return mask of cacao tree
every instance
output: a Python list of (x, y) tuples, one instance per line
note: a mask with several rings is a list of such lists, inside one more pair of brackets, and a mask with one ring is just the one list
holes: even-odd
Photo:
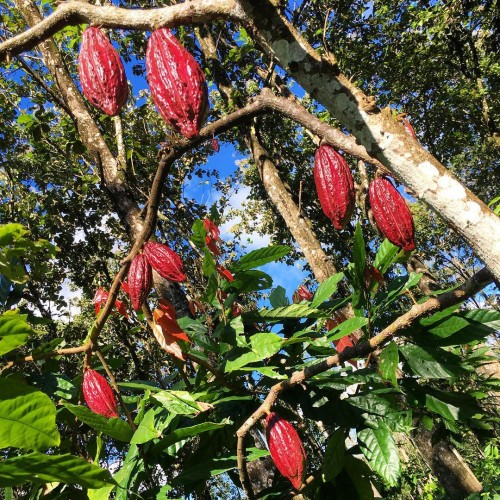
[[(15, 0), (1, 3), (0, 102), (4, 124), (1, 136), (0, 319), (0, 486), (6, 498), (292, 498), (413, 498), (434, 483), (444, 499), (495, 493), (495, 486), (478, 459), (482, 446), (496, 438), (498, 383), (484, 368), (493, 365), (500, 320), (497, 298), (500, 269), (498, 198), (498, 13), (493, 2), (347, 2), (252, 0), (198, 0), (154, 3)], [(299, 259), (306, 269), (295, 286), (285, 279)], [(245, 248), (245, 237), (266, 236), (263, 248)], [(78, 310), (69, 305), (68, 289), (77, 289)], [(284, 273), (271, 271), (276, 261), (290, 265)], [(243, 208), (234, 203), (237, 194), (248, 196)], [(408, 479), (414, 463), (419, 476)]]

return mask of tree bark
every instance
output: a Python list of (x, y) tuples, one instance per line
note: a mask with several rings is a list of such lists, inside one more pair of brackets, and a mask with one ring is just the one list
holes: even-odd
[(269, 155), (261, 144), (254, 127), (252, 127), (250, 134), (250, 143), (255, 163), (256, 162), (263, 185), (271, 201), (283, 218), (293, 237), (300, 247), (314, 274), (316, 279), (320, 283), (337, 272), (333, 264), (323, 250), (319, 241), (314, 234), (310, 220), (301, 214), (299, 208), (294, 202), (288, 187), (282, 181), (276, 168)]
[(450, 500), (460, 500), (465, 498), (472, 493), (481, 492), (483, 488), (481, 484), (455, 448), (445, 441), (439, 441), (433, 444), (433, 433), (426, 429), (421, 423), (414, 432), (413, 437), (422, 456), (446, 491)]

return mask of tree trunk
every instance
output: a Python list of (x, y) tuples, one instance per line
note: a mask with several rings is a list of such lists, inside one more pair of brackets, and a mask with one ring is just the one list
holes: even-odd
[(413, 438), (417, 446), (420, 453), (446, 491), (450, 500), (458, 500), (466, 498), (470, 494), (482, 491), (482, 486), (456, 449), (450, 444), (444, 441), (439, 441), (433, 444), (433, 433), (420, 424), (413, 433)]

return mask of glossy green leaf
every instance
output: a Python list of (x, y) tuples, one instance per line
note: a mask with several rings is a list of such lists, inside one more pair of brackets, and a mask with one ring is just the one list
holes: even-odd
[(56, 408), (48, 396), (41, 392), (14, 379), (2, 379), (0, 386), (0, 448), (13, 447), (28, 449), (42, 450), (59, 445), (60, 439), (59, 432), (55, 422), (56, 414)]
[(230, 268), (236, 272), (253, 269), (268, 263), (273, 262), (281, 258), (290, 253), (291, 249), (290, 247), (283, 245), (276, 245), (252, 251), (245, 255), (235, 264)]
[(150, 408), (146, 413), (140, 423), (131, 440), (131, 444), (142, 444), (147, 442), (153, 439), (160, 437), (161, 433), (155, 428), (155, 410)]
[(260, 320), (278, 320), (300, 318), (314, 318), (327, 317), (329, 313), (314, 308), (307, 304), (294, 304), (284, 307), (280, 307), (273, 309), (262, 309), (243, 314), (245, 319), (257, 321)]
[(327, 337), (330, 341), (340, 339), (359, 329), (368, 324), (368, 319), (364, 317), (353, 317), (341, 323), (327, 333)]
[(160, 440), (153, 448), (153, 453), (157, 453), (180, 441), (190, 437), (198, 435), (202, 433), (220, 429), (229, 424), (228, 420), (219, 423), (211, 422), (206, 422), (189, 427), (185, 427), (177, 429)]
[(53, 482), (60, 482), (68, 484), (77, 484), (85, 488), (98, 488), (114, 482), (109, 472), (94, 465), (81, 458), (69, 454), (59, 455), (47, 455), (36, 452), (0, 461), (0, 487), (19, 485), (28, 482), (46, 483)]
[(101, 415), (95, 413), (85, 406), (81, 405), (66, 404), (65, 407), (80, 420), (92, 428), (105, 434), (119, 441), (130, 442), (133, 432), (129, 425), (120, 418), (107, 418)]
[(386, 239), (384, 239), (376, 254), (373, 265), (383, 274), (385, 273), (394, 262), (396, 262), (398, 255), (401, 251), (400, 248), (390, 242)]
[(458, 376), (464, 372), (461, 366), (461, 361), (459, 357), (442, 349), (428, 346), (423, 347), (408, 343), (400, 347), (400, 351), (405, 358), (409, 366), (415, 375), (428, 379), (451, 378)]
[(361, 450), (367, 459), (374, 471), (378, 473), (387, 484), (391, 486), (395, 486), (399, 479), (401, 472), (401, 468), (397, 448), (391, 433), (387, 427), (381, 423), (377, 429), (366, 428), (358, 432), (358, 440)]
[(22, 315), (17, 311), (8, 311), (0, 315), (0, 356), (10, 352), (15, 349), (25, 344), (33, 332), (30, 326), (26, 321), (27, 315)]
[(344, 273), (338, 273), (331, 276), (319, 285), (317, 289), (311, 302), (311, 307), (317, 307), (330, 298), (336, 291), (339, 283), (344, 277)]
[(273, 355), (280, 350), (286, 340), (273, 333), (259, 333), (254, 335), (250, 339), (250, 351), (243, 348), (234, 349), (231, 353), (231, 358), (226, 361), (225, 371), (228, 372), (234, 371), (251, 363), (261, 361)]
[(182, 415), (191, 415), (199, 412), (202, 410), (196, 402), (196, 401), (190, 393), (186, 391), (171, 391), (165, 390), (152, 395), (152, 399), (157, 401), (171, 413)]

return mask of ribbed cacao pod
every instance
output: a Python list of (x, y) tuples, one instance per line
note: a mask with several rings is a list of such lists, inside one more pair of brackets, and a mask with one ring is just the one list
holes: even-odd
[(291, 424), (276, 413), (270, 413), (266, 419), (266, 437), (271, 457), (279, 472), (290, 481), (295, 489), (299, 489), (303, 482), (306, 470), (306, 454), (299, 435)]
[(93, 412), (104, 416), (108, 418), (114, 417), (118, 417), (117, 404), (112, 390), (105, 378), (95, 370), (87, 369), (84, 374), (83, 377), (82, 389), (84, 398), (88, 406)]
[(213, 138), (211, 142), (212, 149), (217, 153), (220, 151), (220, 146), (218, 140), (215, 138)]
[(136, 311), (139, 309), (146, 299), (152, 287), (152, 269), (146, 257), (142, 254), (137, 254), (134, 258), (130, 266), (128, 274), (129, 294), (133, 307)]
[(98, 27), (89, 27), (83, 31), (78, 64), (79, 75), (84, 95), (92, 104), (111, 117), (118, 114), (122, 106), (126, 103), (128, 95), (128, 87), (124, 67), (119, 55), (103, 32)]
[(369, 189), (369, 199), (373, 215), (377, 226), (381, 232), (390, 242), (406, 251), (410, 251), (415, 249), (414, 236), (414, 228), (412, 215), (408, 206), (402, 195), (398, 192), (389, 179), (383, 177), (374, 179), (370, 184)]
[(307, 287), (303, 285), (299, 285), (298, 289), (293, 293), (292, 299), (294, 303), (298, 303), (302, 301), (303, 300), (309, 301), (313, 298), (314, 294), (309, 291)]
[(314, 178), (319, 200), (324, 213), (330, 219), (337, 230), (344, 228), (348, 222), (353, 212), (355, 204), (355, 195), (353, 178), (349, 168), (345, 159), (329, 145), (325, 144), (319, 147), (315, 155)]
[(184, 274), (183, 265), (181, 260), (177, 253), (176, 253), (167, 246), (159, 243), (151, 242), (147, 242), (144, 247), (143, 252), (150, 265), (159, 275), (168, 280), (176, 282), (181, 282), (187, 279), (186, 275)]
[(202, 70), (191, 54), (183, 47), (169, 29), (161, 28), (153, 32), (148, 41), (146, 56), (147, 77), (153, 100), (162, 118), (176, 130), (188, 138), (196, 137), (208, 111), (208, 93), (204, 75)]
[(411, 136), (415, 139), (417, 140), (417, 136), (415, 131), (413, 127), (407, 119), (403, 118), (402, 121), (401, 121), (407, 134)]

